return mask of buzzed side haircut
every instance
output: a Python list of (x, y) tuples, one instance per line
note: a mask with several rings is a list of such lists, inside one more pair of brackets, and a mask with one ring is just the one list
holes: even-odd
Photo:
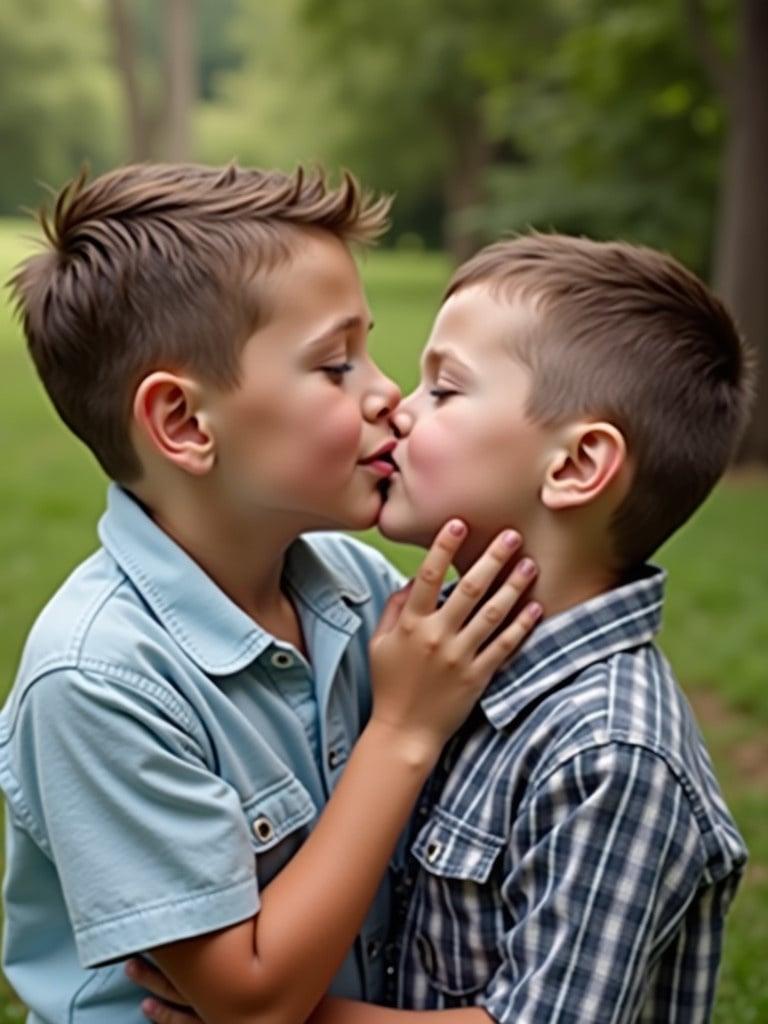
[(120, 168), (89, 182), (84, 172), (60, 190), (52, 214), (43, 208), (38, 215), (47, 244), (45, 251), (32, 256), (18, 268), (10, 283), (35, 367), (60, 417), (91, 450), (110, 477), (125, 484), (139, 477), (142, 470), (130, 440), (131, 403), (142, 377), (157, 369), (186, 370), (219, 387), (235, 387), (239, 378), (240, 353), (246, 340), (269, 316), (268, 292), (260, 287), (259, 274), (289, 259), (301, 240), (301, 228), (322, 228), (346, 243), (371, 243), (386, 230), (390, 199), (366, 194), (354, 176), (345, 173), (339, 187), (330, 187), (321, 171), (285, 173), (243, 168), (145, 164)]
[(533, 421), (554, 425), (583, 415), (610, 421), (623, 432), (634, 471), (631, 486), (612, 523), (612, 537), (617, 570), (645, 561), (700, 505), (727, 467), (748, 419), (752, 396), (752, 358), (723, 303), (693, 274), (668, 254), (622, 242), (602, 242), (554, 234), (532, 233), (488, 246), (456, 270), (443, 299), (472, 284), (486, 283), (498, 298), (527, 300), (536, 314), (534, 325), (524, 338), (510, 338), (515, 355), (532, 373), (527, 412)]

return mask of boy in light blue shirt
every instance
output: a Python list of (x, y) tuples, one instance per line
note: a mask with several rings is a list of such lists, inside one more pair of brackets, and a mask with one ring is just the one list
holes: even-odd
[[(379, 883), (400, 830), (442, 746), (540, 610), (533, 604), (489, 645), (489, 636), (518, 600), (528, 580), (509, 564), (521, 538), (505, 530), (476, 564), (474, 587), (437, 609), (439, 585), (467, 530), (459, 521), (446, 525), (410, 590), (377, 552), (325, 530), (371, 526), (382, 508), (381, 482), (392, 474), (390, 416), (400, 395), (371, 361), (365, 345), (371, 318), (348, 243), (373, 240), (384, 227), (387, 203), (369, 199), (350, 176), (330, 190), (321, 177), (180, 166), (141, 166), (70, 184), (43, 225), (50, 247), (23, 264), (13, 283), (32, 357), (56, 409), (114, 480), (99, 531), (102, 546), (56, 593), (30, 634), (15, 685), (0, 719), (0, 780), (7, 802), (5, 972), (30, 1010), (31, 1023), (141, 1021), (138, 992), (122, 969), (129, 954), (148, 953), (204, 1019), (302, 1021), (331, 982), (340, 996), (378, 998), (389, 897)], [(511, 580), (488, 604), (497, 618), (472, 611), (501, 569)]]

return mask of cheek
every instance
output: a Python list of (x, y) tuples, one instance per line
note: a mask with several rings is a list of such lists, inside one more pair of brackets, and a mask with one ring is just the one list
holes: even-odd
[(304, 425), (307, 448), (311, 450), (317, 458), (325, 459), (331, 462), (342, 461), (356, 462), (359, 455), (362, 427), (362, 420), (358, 403), (348, 400), (342, 402), (326, 403), (315, 410)]
[(461, 461), (461, 434), (456, 430), (451, 429), (451, 423), (430, 421), (414, 428), (408, 444), (408, 458), (410, 469), (426, 482), (441, 479), (444, 475), (452, 473)]

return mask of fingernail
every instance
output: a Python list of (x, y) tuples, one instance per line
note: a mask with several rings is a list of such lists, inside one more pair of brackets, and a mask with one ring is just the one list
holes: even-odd
[(465, 531), (465, 525), (462, 521), (458, 520), (453, 520), (450, 524), (449, 529), (452, 534), (457, 537), (462, 535)]
[(535, 573), (536, 567), (533, 561), (529, 558), (524, 558), (519, 564), (518, 568), (521, 574), (526, 577), (532, 577)]
[(535, 622), (541, 617), (543, 610), (542, 606), (535, 602), (528, 605), (528, 614), (531, 621)]
[(518, 546), (520, 539), (520, 535), (515, 531), (510, 530), (505, 532), (503, 535), (503, 540), (506, 546), (512, 549)]
[(141, 1010), (145, 1015), (149, 1015), (156, 1012), (159, 1008), (159, 1004), (155, 1000), (151, 999), (144, 999), (141, 1004)]
[(129, 960), (124, 967), (125, 972), (129, 977), (134, 978), (136, 977), (138, 973), (137, 966), (135, 961)]

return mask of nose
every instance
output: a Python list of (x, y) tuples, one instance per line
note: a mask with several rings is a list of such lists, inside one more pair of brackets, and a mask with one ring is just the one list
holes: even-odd
[(385, 418), (389, 418), (400, 402), (401, 392), (397, 384), (382, 373), (377, 372), (376, 378), (371, 386), (367, 390), (364, 396), (362, 405), (363, 417), (371, 423)]
[(393, 411), (389, 419), (390, 424), (398, 438), (407, 437), (413, 426), (414, 420), (414, 416), (409, 398), (404, 401), (401, 401)]

